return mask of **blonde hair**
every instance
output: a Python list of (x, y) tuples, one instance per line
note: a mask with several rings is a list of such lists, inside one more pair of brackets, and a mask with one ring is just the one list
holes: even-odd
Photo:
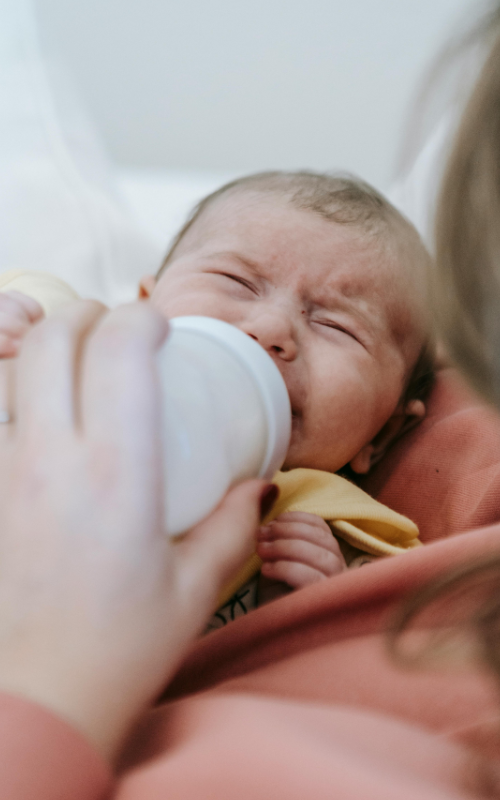
[(221, 198), (243, 192), (273, 194), (283, 199), (296, 209), (313, 212), (332, 222), (344, 225), (350, 225), (368, 234), (374, 234), (404, 240), (421, 259), (427, 257), (427, 251), (415, 227), (385, 197), (369, 184), (353, 175), (345, 173), (319, 173), (303, 170), (299, 171), (269, 171), (251, 174), (229, 182), (204, 198), (194, 207), (186, 222), (173, 239), (157, 276), (166, 268), (174, 256), (178, 247), (195, 224), (212, 205)]
[[(500, 409), (500, 4), (496, 5), (481, 21), (475, 32), (491, 42), (488, 54), (461, 119), (442, 184), (436, 219), (436, 310), (437, 324), (455, 361), (485, 398)], [(406, 600), (394, 619), (389, 638), (389, 649), (399, 662), (409, 664), (430, 664), (444, 655), (445, 662), (471, 658), (487, 663), (500, 684), (500, 553), (461, 566), (422, 586)], [(500, 797), (500, 776), (495, 760), (487, 761), (488, 752), (478, 762), (476, 792), (483, 788), (488, 797)]]
[(479, 391), (490, 401), (500, 407), (500, 7), (489, 13), (487, 30), (493, 41), (489, 54), (462, 117), (442, 184), (436, 220), (436, 314), (439, 327), (453, 357)]

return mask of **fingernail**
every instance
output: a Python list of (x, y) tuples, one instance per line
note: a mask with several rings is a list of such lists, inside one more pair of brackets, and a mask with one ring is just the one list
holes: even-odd
[(278, 487), (274, 484), (270, 484), (265, 487), (261, 495), (260, 502), (260, 513), (261, 519), (264, 519), (270, 511), (274, 504), (278, 496), (279, 492)]
[(257, 536), (258, 540), (264, 540), (268, 538), (270, 533), (271, 529), (269, 525), (264, 525), (266, 526), (261, 526), (258, 530)]

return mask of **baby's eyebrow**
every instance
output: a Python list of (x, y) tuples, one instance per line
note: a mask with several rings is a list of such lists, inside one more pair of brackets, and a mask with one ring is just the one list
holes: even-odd
[(244, 266), (256, 273), (257, 273), (261, 270), (258, 264), (252, 260), (235, 251), (229, 251), (222, 251), (210, 254), (205, 257), (209, 260), (225, 258), (234, 261), (238, 261)]
[(340, 310), (359, 314), (360, 308), (363, 304), (366, 306), (362, 292), (358, 293), (346, 293), (337, 289), (332, 291), (328, 287), (323, 286), (319, 294), (316, 290), (310, 293), (309, 299), (312, 306), (319, 309), (328, 310)]

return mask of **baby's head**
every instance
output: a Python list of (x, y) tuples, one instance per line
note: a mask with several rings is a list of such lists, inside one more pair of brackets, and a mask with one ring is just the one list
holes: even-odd
[(140, 290), (167, 316), (204, 315), (227, 321), (257, 340), (274, 359), (288, 387), (293, 413), (293, 433), (284, 468), (307, 467), (335, 472), (348, 465), (357, 473), (367, 472), (403, 430), (424, 415), (426, 377), (431, 374), (428, 333), (427, 252), (413, 226), (375, 190), (355, 178), (306, 173), (268, 172), (231, 182), (202, 201), (175, 239), (158, 276), (143, 279)]

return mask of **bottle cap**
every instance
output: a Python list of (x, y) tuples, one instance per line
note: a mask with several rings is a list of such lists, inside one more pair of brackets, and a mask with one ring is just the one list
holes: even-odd
[(171, 330), (187, 331), (199, 334), (214, 341), (231, 353), (252, 377), (261, 397), (267, 425), (267, 447), (259, 474), (262, 478), (271, 479), (284, 462), (288, 450), (291, 431), (291, 411), (290, 402), (286, 386), (279, 370), (272, 359), (260, 345), (249, 336), (234, 326), (214, 318), (199, 316), (184, 316), (170, 319)]

